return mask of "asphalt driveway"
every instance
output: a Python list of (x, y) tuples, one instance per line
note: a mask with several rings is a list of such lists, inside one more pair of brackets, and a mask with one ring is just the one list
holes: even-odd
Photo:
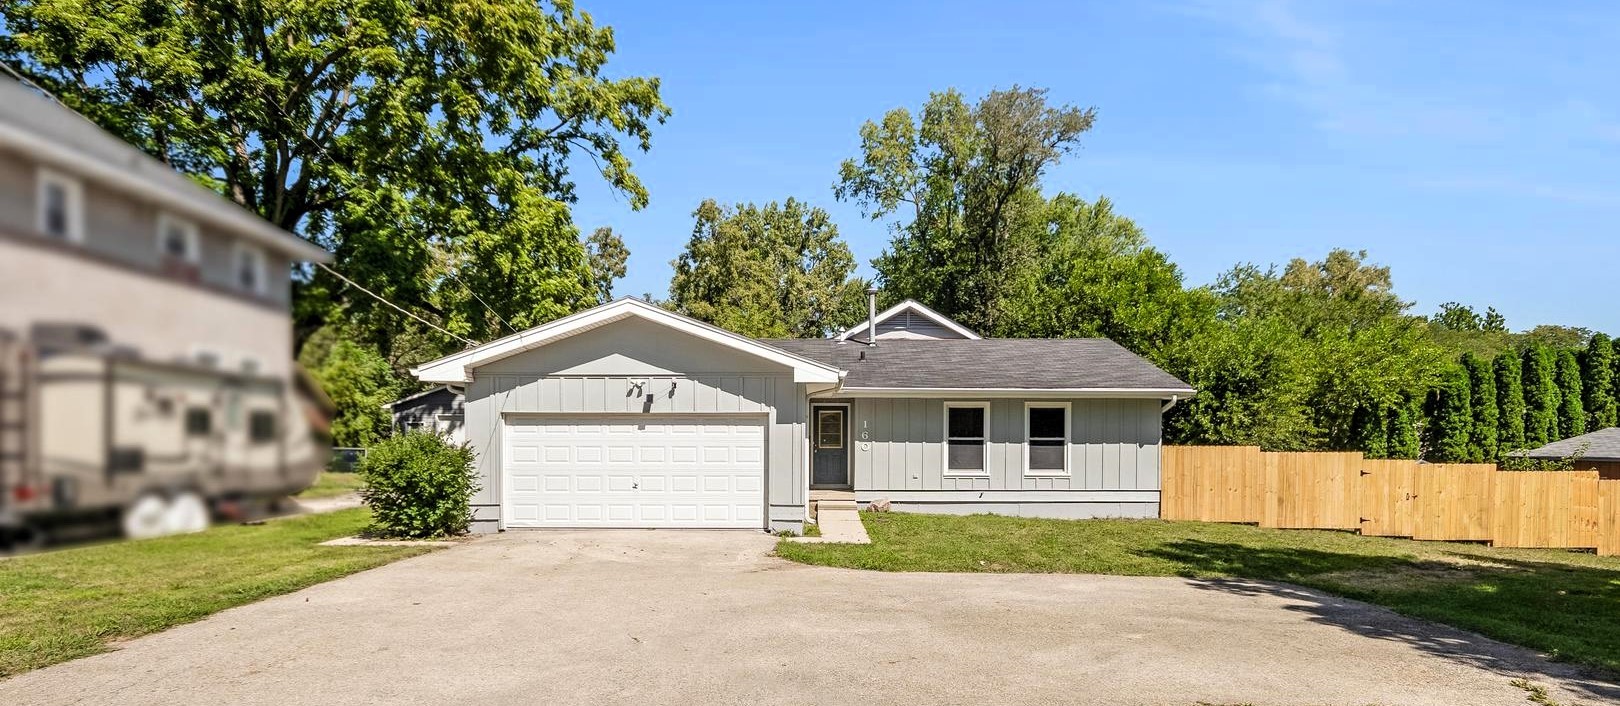
[(1175, 579), (1047, 575), (881, 574), (795, 565), (769, 556), (773, 539), (742, 532), (509, 532), (222, 613), (210, 619), (129, 642), (119, 650), (0, 681), (0, 704), (290, 704), (779, 703), (1434, 704), (1526, 704), (1526, 694), (1508, 683), (1520, 675), (1552, 688), (1554, 699), (1591, 704), (1620, 695), (1620, 688), (1583, 679), (1582, 672), (1473, 635), (1403, 619), (1377, 608), (1270, 584), (1193, 582)]

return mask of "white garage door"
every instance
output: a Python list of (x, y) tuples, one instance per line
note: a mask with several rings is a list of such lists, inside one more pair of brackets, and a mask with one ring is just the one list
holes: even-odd
[(763, 528), (764, 430), (762, 419), (645, 415), (633, 417), (560, 418), (554, 417), (513, 417), (506, 420), (503, 489), (506, 527), (632, 527)]

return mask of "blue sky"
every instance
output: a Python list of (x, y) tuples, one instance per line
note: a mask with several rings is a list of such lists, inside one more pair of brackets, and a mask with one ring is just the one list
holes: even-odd
[(614, 75), (658, 75), (674, 115), (654, 135), (653, 150), (633, 159), (651, 194), (651, 206), (635, 213), (583, 169), (576, 220), (584, 231), (606, 224), (623, 233), (633, 257), (616, 293), (663, 295), (701, 199), (759, 203), (796, 197), (829, 210), (867, 275), (890, 233), (832, 195), (839, 161), (857, 154), (859, 125), (894, 107), (918, 108), (932, 91), (955, 87), (970, 98), (1015, 84), (1048, 88), (1052, 102), (1096, 107), (1099, 120), (1078, 151), (1048, 175), (1046, 190), (1108, 197), (1182, 267), (1190, 283), (1203, 285), (1238, 262), (1282, 263), (1294, 257), (1319, 258), (1334, 246), (1368, 250), (1372, 261), (1392, 267), (1397, 291), (1427, 314), (1446, 300), (1499, 308), (1515, 330), (1552, 322), (1620, 333), (1620, 50), (1620, 6), (1604, 3), (1374, 2), (1296, 2), (1256, 0), (1118, 3), (888, 3), (884, 2), (698, 3), (584, 0), (583, 10), (615, 29), (619, 49), (609, 68)]

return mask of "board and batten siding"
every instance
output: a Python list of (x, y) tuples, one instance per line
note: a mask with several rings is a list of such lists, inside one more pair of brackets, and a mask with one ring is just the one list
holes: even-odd
[[(1150, 399), (1107, 399), (1037, 400), (1070, 403), (1069, 474), (1063, 477), (1027, 476), (1024, 469), (1025, 399), (902, 399), (858, 398), (844, 401), (852, 404), (853, 488), (862, 502), (884, 497), (902, 509), (1075, 517), (1092, 516), (1156, 516), (1160, 479), (1161, 401)], [(944, 470), (945, 406), (948, 401), (989, 404), (985, 477), (952, 477)]]
[(760, 414), (766, 423), (766, 476), (767, 516), (773, 529), (803, 523), (804, 497), (803, 421), (800, 415), (802, 393), (789, 374), (698, 375), (686, 376), (553, 376), (533, 374), (478, 374), (467, 389), (465, 410), (468, 442), (477, 452), (481, 490), (474, 496), (476, 530), (493, 531), (500, 511), (501, 435), (504, 416), (531, 414)]

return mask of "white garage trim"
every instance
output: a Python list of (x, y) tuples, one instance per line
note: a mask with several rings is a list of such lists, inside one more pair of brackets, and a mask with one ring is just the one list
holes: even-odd
[(768, 519), (766, 502), (769, 414), (613, 414), (511, 413), (503, 415), (500, 483), (501, 523), (504, 528), (707, 528), (765, 529)]
[(763, 343), (633, 298), (622, 298), (613, 302), (581, 312), (412, 368), (410, 372), (420, 380), (458, 385), (472, 381), (471, 371), (480, 366), (621, 320), (632, 317), (648, 320), (692, 336), (751, 355), (791, 369), (797, 383), (839, 383), (845, 372), (834, 367)]

